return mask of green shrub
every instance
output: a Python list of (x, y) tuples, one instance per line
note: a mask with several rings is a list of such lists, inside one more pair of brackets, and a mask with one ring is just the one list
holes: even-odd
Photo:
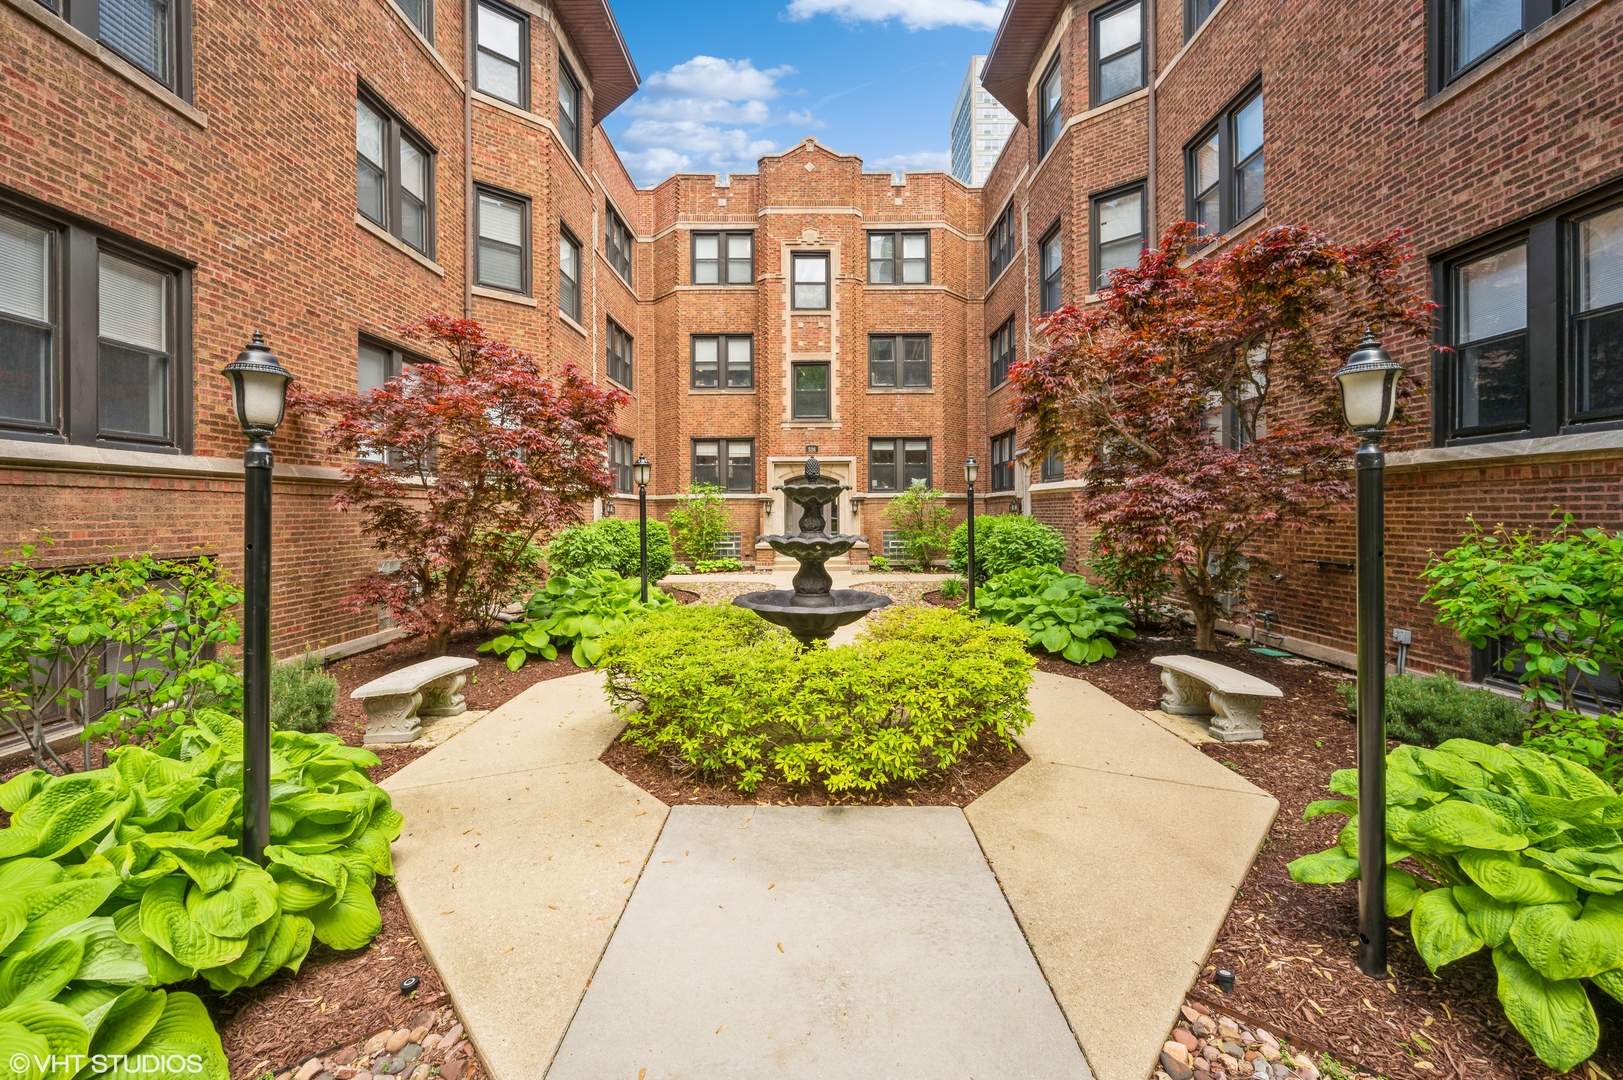
[[(1065, 538), (1058, 530), (1023, 514), (977, 516), (975, 536), (976, 584), (1019, 567), (1060, 567), (1066, 552)], [(960, 523), (951, 535), (949, 567), (956, 573), (967, 574), (967, 523)]]
[(279, 729), (310, 733), (323, 731), (331, 718), (339, 689), (337, 680), (326, 672), (323, 659), (317, 654), (309, 653), (272, 667), (270, 693), (272, 726)]
[[(1623, 1002), (1623, 800), (1604, 780), (1577, 764), (1524, 747), (1500, 747), (1457, 738), (1430, 750), (1405, 744), (1388, 755), (1386, 863), (1412, 859), (1413, 871), (1389, 867), (1386, 894), (1388, 916), (1411, 915), (1410, 936), (1431, 971), (1488, 947), (1498, 972), (1498, 995), (1509, 1020), (1550, 1068), (1566, 1072), (1595, 1053), (1598, 1036), (1597, 1021), (1583, 979)], [(1358, 876), (1357, 772), (1348, 768), (1332, 775), (1329, 788), (1342, 798), (1311, 803), (1303, 819), (1334, 812), (1349, 817), (1336, 846), (1289, 863), (1292, 880), (1322, 884), (1345, 882)]]
[[(623, 577), (640, 579), (641, 571), (639, 522), (618, 518), (606, 518), (571, 527), (559, 533), (546, 548), (546, 559), (553, 573), (578, 577), (600, 569), (610, 570)], [(650, 518), (648, 522), (648, 560), (650, 581), (657, 581), (671, 572), (673, 553), (670, 529), (665, 522)]]
[(875, 572), (889, 572), (892, 568), (892, 563), (889, 558), (881, 554), (870, 555), (869, 564), (869, 570)]
[[(1520, 742), (1526, 721), (1516, 701), (1484, 689), (1464, 687), (1448, 674), (1440, 673), (1428, 676), (1396, 675), (1387, 677), (1385, 687), (1385, 713), (1389, 739), (1431, 748), (1451, 739), (1464, 738), (1492, 744)], [(1356, 713), (1356, 682), (1344, 682), (1335, 687), (1350, 712)]]
[(1025, 699), (1032, 661), (1017, 630), (981, 624), (942, 608), (892, 607), (875, 615), (853, 645), (802, 650), (792, 637), (746, 610), (729, 606), (692, 605), (653, 613), (610, 641), (605, 660), (609, 693), (628, 720), (626, 739), (646, 749), (685, 760), (704, 773), (728, 777), (747, 793), (771, 773), (794, 785), (819, 781), (829, 792), (873, 791), (901, 782), (913, 782), (953, 766), (983, 734), (1007, 745), (1032, 720)]
[(610, 570), (599, 570), (577, 577), (555, 576), (526, 604), (524, 620), (509, 624), (501, 634), (479, 646), (477, 651), (505, 656), (508, 668), (517, 672), (532, 655), (553, 661), (561, 649), (568, 648), (577, 667), (588, 668), (596, 665), (602, 656), (604, 639), (649, 611), (676, 604), (673, 597), (650, 585), (648, 604), (641, 602), (641, 580), (622, 578)]
[(1093, 663), (1117, 653), (1109, 637), (1130, 638), (1137, 636), (1122, 600), (1107, 595), (1079, 575), (1067, 574), (1051, 567), (1025, 567), (1007, 571), (978, 588), (975, 611), (982, 619), (1014, 626), (1025, 634), (1029, 644), (1060, 655), (1072, 663)]
[(686, 561), (694, 563), (715, 558), (717, 549), (729, 523), (729, 517), (721, 489), (712, 484), (692, 484), (687, 493), (679, 496), (669, 516), (669, 524), (675, 549)]
[(1533, 714), (1532, 724), (1521, 738), (1524, 746), (1589, 767), (1613, 786), (1623, 785), (1623, 717), (1602, 715), (1594, 716), (1567, 710), (1548, 710)]
[(887, 519), (897, 534), (909, 564), (918, 570), (928, 570), (947, 553), (953, 512), (945, 503), (945, 493), (917, 482), (891, 500), (887, 512)]
[(945, 599), (953, 602), (966, 594), (966, 584), (962, 579), (954, 578), (949, 578), (941, 583), (940, 591)]
[(1165, 600), (1175, 589), (1169, 557), (1163, 552), (1144, 554), (1107, 550), (1096, 537), (1089, 568), (1107, 591), (1122, 598), (1137, 625), (1141, 627), (1155, 626), (1163, 622), (1167, 614)]
[(742, 571), (744, 567), (740, 559), (731, 556), (721, 558), (695, 561), (694, 571), (701, 574), (722, 573)]

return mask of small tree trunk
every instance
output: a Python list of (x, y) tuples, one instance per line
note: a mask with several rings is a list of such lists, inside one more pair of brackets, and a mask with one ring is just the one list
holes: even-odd
[(429, 639), (427, 653), (428, 657), (433, 658), (445, 655), (448, 648), (449, 639), (455, 627), (453, 623), (446, 621), (441, 621), (436, 627)]
[(1209, 597), (1195, 594), (1193, 590), (1186, 586), (1185, 594), (1195, 621), (1195, 651), (1214, 651), (1216, 647), (1215, 635), (1218, 612), (1217, 606)]

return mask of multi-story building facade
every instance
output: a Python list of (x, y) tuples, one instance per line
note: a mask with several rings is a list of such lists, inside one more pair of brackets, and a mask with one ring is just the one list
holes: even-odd
[(980, 85), (985, 56), (973, 56), (970, 61), (966, 75), (953, 107), (950, 124), (950, 173), (966, 185), (978, 187), (984, 183), (1016, 123), (1014, 116)]

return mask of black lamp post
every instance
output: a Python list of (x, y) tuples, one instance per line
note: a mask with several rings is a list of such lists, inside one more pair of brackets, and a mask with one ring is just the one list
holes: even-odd
[(968, 505), (966, 530), (967, 552), (968, 606), (972, 614), (975, 606), (975, 564), (974, 541), (975, 497), (974, 487), (978, 474), (978, 464), (972, 454), (967, 459), (964, 465), (964, 475), (966, 480)]
[(1395, 411), (1397, 379), (1404, 367), (1390, 358), (1371, 330), (1335, 376), (1340, 388), (1344, 419), (1361, 440), (1356, 456), (1357, 662), (1357, 734), (1359, 863), (1359, 967), (1368, 977), (1383, 978), (1387, 976), (1385, 895), (1386, 777), (1384, 570), (1384, 455), (1378, 444)]
[(221, 372), (232, 381), (234, 412), (249, 443), (245, 453), (245, 594), (243, 644), (244, 686), (244, 757), (243, 856), (264, 865), (264, 850), (270, 840), (269, 811), (270, 739), (270, 620), (272, 453), (267, 441), (284, 418), (287, 385), (292, 378), (269, 349), (258, 330), (248, 347)]
[(647, 501), (646, 488), (651, 478), (651, 463), (644, 454), (640, 454), (632, 466), (633, 477), (639, 491), (639, 522), (640, 542), (641, 598), (643, 603), (648, 603), (647, 509)]

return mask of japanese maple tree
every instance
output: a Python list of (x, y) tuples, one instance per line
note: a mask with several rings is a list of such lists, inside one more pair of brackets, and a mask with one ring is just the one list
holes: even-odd
[(452, 634), (464, 625), (486, 621), (491, 605), (509, 600), (535, 566), (539, 543), (563, 526), (580, 520), (582, 507), (613, 489), (604, 449), (618, 408), (630, 400), (623, 391), (594, 384), (569, 363), (549, 377), (533, 356), (490, 336), (477, 321), (430, 313), (399, 332), (441, 356), (440, 362), (418, 364), (373, 390), (361, 394), (292, 392), (295, 405), (327, 418), (325, 433), (333, 451), (350, 459), (335, 507), (363, 514), (362, 532), (399, 568), (366, 576), (353, 587), (350, 600), (359, 611), (381, 603), (409, 633), (428, 635), (431, 655), (442, 655)]
[[(1196, 649), (1212, 650), (1221, 594), (1242, 595), (1248, 572), (1264, 564), (1258, 548), (1266, 540), (1319, 525), (1353, 493), (1349, 458), (1356, 444), (1341, 420), (1334, 374), (1369, 327), (1386, 337), (1387, 346), (1429, 340), (1433, 307), (1400, 272), (1407, 257), (1398, 233), (1362, 244), (1338, 244), (1308, 226), (1275, 226), (1205, 259), (1185, 256), (1200, 241), (1193, 222), (1174, 225), (1135, 267), (1116, 270), (1095, 307), (1062, 307), (1037, 323), (1049, 346), (1011, 368), (1018, 416), (1031, 427), (1034, 461), (1054, 450), (1088, 466), (1083, 508), (1100, 550), (1129, 558), (1164, 556), (1196, 626)], [(1227, 437), (1214, 432), (1211, 418), (1227, 415)], [(1413, 392), (1406, 378), (1399, 393)]]

